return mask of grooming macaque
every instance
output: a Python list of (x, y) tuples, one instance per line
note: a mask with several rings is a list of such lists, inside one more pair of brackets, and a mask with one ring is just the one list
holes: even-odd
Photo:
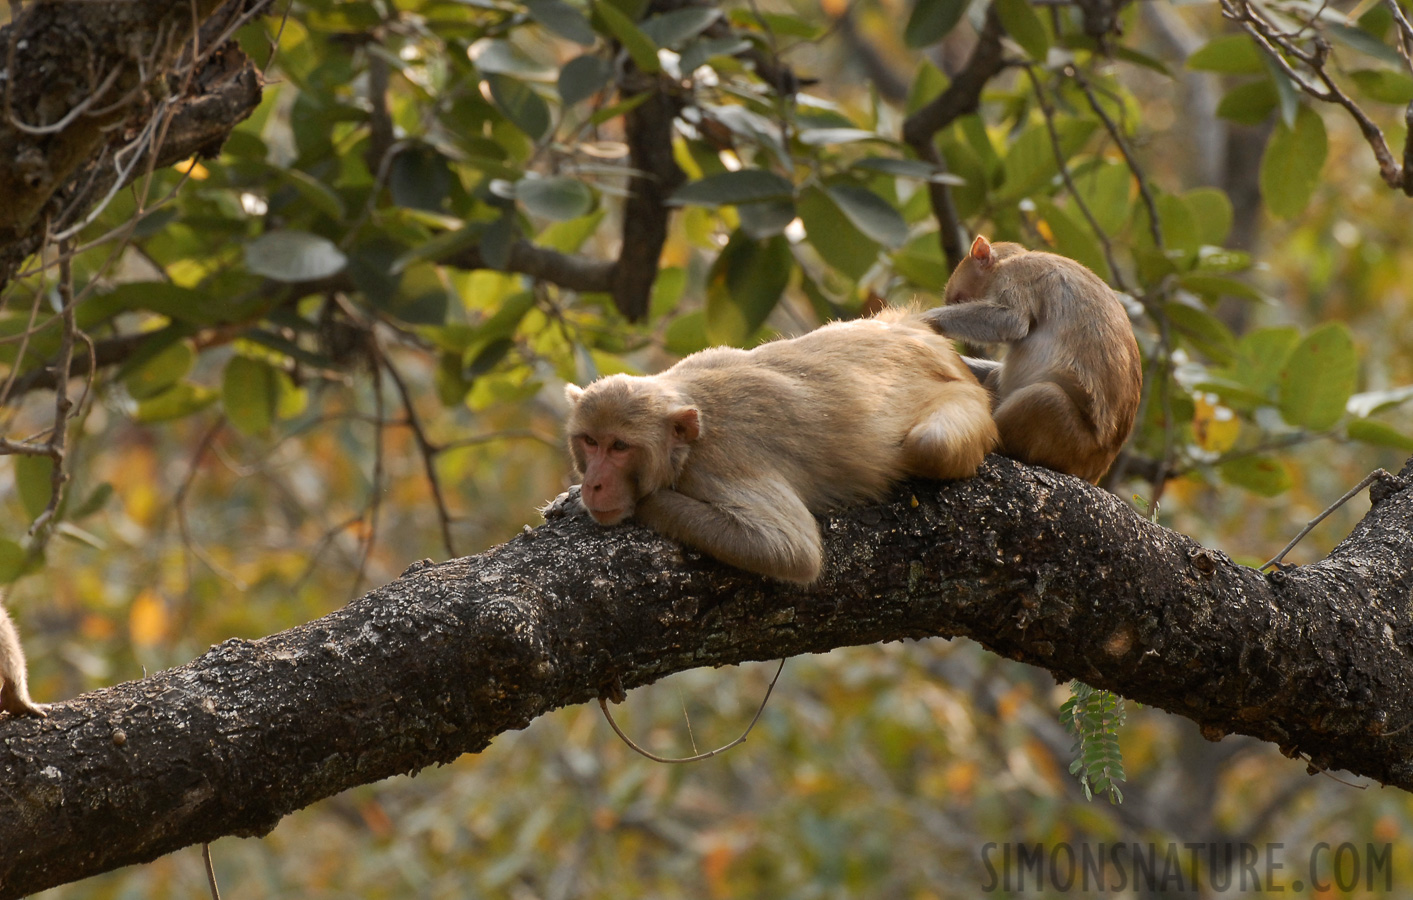
[(994, 414), (1004, 455), (1097, 482), (1121, 449), (1132, 428), (1143, 384), (1140, 356), (1126, 312), (1115, 294), (1099, 277), (1078, 262), (1054, 254), (1028, 250), (1016, 243), (991, 243), (979, 235), (945, 286), (945, 306), (925, 312), (924, 319), (947, 336), (973, 342), (1010, 345), (1000, 367), (968, 362), (994, 395)]
[(573, 407), (567, 428), (575, 472), (582, 477), (581, 502), (597, 522), (609, 526), (631, 516), (668, 536), (746, 570), (804, 584), (817, 579), (822, 565), (821, 535), (814, 516), (833, 508), (879, 500), (900, 477), (911, 476), (950, 479), (972, 476), (997, 439), (986, 392), (963, 365), (948, 339), (929, 328), (917, 314), (892, 310), (872, 319), (831, 324), (798, 338), (772, 342), (749, 351), (718, 347), (691, 355), (661, 374), (649, 377), (612, 375), (583, 388), (568, 384), (566, 394)]
[(3, 597), (0, 595), (0, 709), (15, 715), (47, 716), (46, 712), (31, 700), (28, 692), (26, 663), (16, 630), (3, 605)]

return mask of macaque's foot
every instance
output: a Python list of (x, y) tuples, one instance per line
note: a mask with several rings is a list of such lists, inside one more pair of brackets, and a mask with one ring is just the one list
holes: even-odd
[(559, 495), (539, 510), (545, 521), (572, 516), (582, 516), (587, 514), (587, 509), (582, 505), (580, 485), (573, 485), (567, 491)]
[(23, 698), (9, 698), (0, 709), (9, 713), (11, 717), (19, 717), (24, 716), (45, 718), (49, 716), (46, 710), (50, 704), (37, 704)]

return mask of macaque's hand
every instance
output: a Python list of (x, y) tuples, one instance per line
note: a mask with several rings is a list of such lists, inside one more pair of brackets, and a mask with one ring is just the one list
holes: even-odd
[(587, 516), (587, 510), (581, 502), (581, 485), (573, 485), (567, 491), (562, 493), (538, 510), (546, 521), (573, 516)]

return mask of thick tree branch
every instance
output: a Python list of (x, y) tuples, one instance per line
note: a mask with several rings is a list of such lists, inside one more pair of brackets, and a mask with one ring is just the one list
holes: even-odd
[[(116, 185), (122, 186), (145, 174), (149, 165), (166, 166), (195, 154), (215, 152), (233, 127), (253, 111), (260, 99), (260, 78), (244, 53), (224, 40), (229, 27), (270, 2), (264, 0), (130, 0), (123, 2), (50, 2), (27, 5), (17, 21), (0, 30), (0, 69), (5, 75), (0, 100), (0, 239), (0, 286), (13, 277), (22, 261), (41, 247), (49, 234), (75, 224)], [(186, 66), (191, 76), (169, 84), (168, 77), (176, 66)], [(201, 24), (201, 40), (192, 44), (193, 24)], [(193, 46), (201, 53), (191, 69)]]
[(19, 896), (227, 834), (264, 835), (287, 813), (351, 787), (481, 750), (502, 731), (521, 728), (546, 711), (654, 681), (673, 672), (905, 638), (969, 636), (1002, 655), (1094, 684), (1196, 720), (1210, 739), (1238, 731), (1269, 740), (1323, 768), (1339, 768), (1413, 790), (1413, 464), (1377, 491), (1369, 515), (1325, 561), (1268, 577), (1141, 518), (1114, 496), (1070, 478), (991, 457), (977, 478), (948, 484), (912, 482), (891, 503), (847, 512), (824, 521), (829, 564), (823, 580), (807, 589), (763, 581), (682, 549), (639, 527), (600, 528), (584, 518), (559, 519), (479, 556), (413, 567), (396, 581), (315, 622), (257, 641), (229, 640), (186, 666), (60, 703), (46, 720), (0, 720), (0, 899)]
[[(673, 123), (681, 105), (664, 80), (654, 78), (650, 86), (638, 89), (649, 93), (648, 99), (626, 115), (625, 127), (631, 165), (635, 172), (628, 185), (629, 196), (624, 201), (622, 243), (613, 271), (612, 293), (615, 306), (630, 322), (640, 319), (648, 313), (652, 287), (657, 275), (660, 255), (667, 236), (670, 213), (666, 200), (687, 178), (673, 157), (672, 143)], [(642, 74), (634, 74), (634, 81), (643, 79)]]

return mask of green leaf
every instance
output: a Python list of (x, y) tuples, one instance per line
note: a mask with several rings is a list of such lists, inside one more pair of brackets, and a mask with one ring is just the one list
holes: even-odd
[(736, 206), (742, 230), (753, 239), (762, 240), (781, 233), (796, 217), (796, 207), (792, 199), (782, 199), (743, 204)]
[(276, 370), (262, 361), (242, 356), (233, 356), (228, 363), (224, 372), (222, 391), (223, 406), (228, 419), (237, 430), (247, 435), (258, 435), (268, 430), (274, 420), (279, 388)]
[(650, 97), (654, 95), (650, 92), (644, 92), (633, 95), (627, 99), (599, 110), (589, 118), (588, 124), (597, 126), (631, 111), (646, 101)]
[(485, 347), (496, 342), (510, 340), (515, 334), (524, 318), (535, 307), (535, 297), (531, 291), (521, 291), (506, 298), (499, 309), (482, 323), (477, 330), (475, 340), (467, 347), (463, 358), (469, 363), (474, 361), (483, 351)]
[(44, 512), (50, 501), (52, 494), (52, 483), (53, 461), (49, 456), (16, 455), (14, 459), (14, 467), (17, 491), (28, 519), (32, 521)]
[(1263, 497), (1274, 497), (1288, 490), (1293, 485), (1293, 477), (1288, 467), (1279, 460), (1264, 456), (1252, 456), (1239, 458), (1222, 464), (1219, 470), (1222, 478), (1228, 482)]
[(1192, 215), (1200, 244), (1217, 245), (1224, 243), (1230, 232), (1234, 219), (1232, 204), (1225, 192), (1215, 187), (1190, 189), (1181, 196)]
[(579, 10), (562, 0), (525, 0), (525, 4), (531, 18), (551, 32), (583, 46), (592, 46), (596, 41), (596, 36), (588, 21)]
[(1335, 21), (1327, 21), (1321, 22), (1333, 37), (1350, 47), (1387, 65), (1401, 69), (1404, 64), (1403, 59), (1393, 47), (1360, 28), (1348, 26)]
[(1188, 57), (1186, 65), (1189, 69), (1227, 74), (1260, 74), (1266, 71), (1261, 52), (1250, 38), (1243, 34), (1232, 34), (1213, 39)]
[(137, 412), (134, 417), (136, 421), (146, 424), (170, 421), (194, 414), (212, 405), (218, 398), (217, 392), (205, 387), (182, 381), (167, 390), (138, 404)]
[(1026, 52), (1033, 60), (1043, 63), (1048, 55), (1049, 41), (1044, 25), (1028, 0), (993, 0), (993, 6), (1005, 30)]
[(904, 40), (909, 47), (919, 48), (929, 46), (939, 41), (954, 28), (970, 4), (970, 0), (916, 0), (905, 27)]
[(1288, 128), (1295, 124), (1297, 114), (1301, 104), (1301, 91), (1286, 71), (1271, 57), (1263, 53), (1261, 57), (1276, 90), (1281, 119)]
[(1170, 302), (1164, 308), (1171, 323), (1193, 345), (1215, 361), (1224, 363), (1234, 360), (1237, 355), (1237, 343), (1227, 326), (1203, 309), (1177, 302)]
[(551, 123), (550, 111), (546, 103), (533, 88), (524, 82), (505, 74), (492, 73), (485, 76), (492, 98), (496, 105), (514, 125), (534, 140), (539, 140), (549, 131)]
[[(1044, 123), (1037, 123), (1022, 131), (1009, 148), (1004, 161), (1005, 176), (1002, 184), (1001, 197), (1008, 201), (1015, 201), (1047, 188), (1059, 171), (1059, 167), (1049, 133)], [(1067, 159), (1075, 154), (1097, 127), (1098, 123), (1091, 119), (1067, 119), (1055, 122), (1062, 154)]]
[(681, 267), (670, 266), (660, 269), (653, 283), (649, 305), (649, 320), (665, 318), (676, 311), (687, 284), (687, 270)]
[(794, 192), (794, 186), (788, 179), (764, 169), (743, 169), (738, 171), (719, 173), (684, 185), (675, 192), (667, 202), (672, 205), (693, 205), (711, 207), (776, 200), (790, 199)]
[(1278, 102), (1277, 89), (1275, 83), (1269, 78), (1236, 86), (1225, 93), (1219, 104), (1216, 112), (1219, 117), (1245, 125), (1256, 125), (1268, 118)]
[(1413, 452), (1413, 437), (1405, 434), (1382, 422), (1364, 419), (1349, 422), (1345, 430), (1350, 439), (1377, 446), (1391, 447), (1407, 452)]
[(1101, 247), (1091, 231), (1085, 226), (1081, 226), (1071, 215), (1048, 200), (1036, 200), (1037, 210), (1049, 227), (1055, 241), (1055, 249), (1062, 255), (1078, 261), (1106, 280), (1110, 277), (1109, 267)]
[(483, 76), (497, 74), (526, 78), (543, 79), (553, 74), (553, 68), (531, 57), (517, 45), (507, 40), (497, 39), (484, 39), (474, 43), (469, 52), (478, 72)]
[(180, 340), (171, 344), (141, 364), (126, 372), (122, 380), (132, 398), (141, 401), (165, 391), (188, 374), (196, 360), (196, 352), (188, 341)]
[(1267, 396), (1278, 384), (1289, 359), (1300, 339), (1300, 335), (1297, 329), (1287, 326), (1256, 329), (1243, 336), (1238, 345), (1240, 357), (1236, 369), (1236, 379), (1256, 393)]
[(104, 507), (114, 494), (114, 488), (111, 482), (104, 481), (97, 485), (82, 502), (71, 514), (71, 520), (77, 521), (97, 513)]
[(869, 156), (853, 161), (849, 168), (882, 173), (899, 177), (957, 185), (964, 184), (965, 180), (958, 176), (943, 171), (936, 166), (917, 160), (888, 157)]
[(737, 34), (718, 38), (705, 38), (692, 41), (682, 51), (679, 63), (681, 73), (685, 76), (689, 76), (714, 57), (732, 57), (747, 50), (752, 46), (749, 41)]
[(866, 188), (850, 184), (828, 185), (825, 190), (828, 195), (856, 228), (872, 240), (890, 249), (901, 247), (907, 237), (908, 228), (900, 213), (884, 199)]
[(808, 241), (827, 264), (855, 280), (861, 277), (878, 259), (879, 245), (861, 232), (824, 191), (810, 186), (801, 193), (797, 206), (800, 217), (805, 227)]
[(920, 288), (940, 293), (945, 286), (951, 271), (942, 253), (937, 232), (933, 231), (916, 236), (892, 255), (895, 270), (910, 282)]
[(1211, 302), (1225, 296), (1234, 297), (1255, 302), (1263, 302), (1266, 298), (1256, 289), (1247, 283), (1237, 279), (1203, 273), (1189, 272), (1180, 276), (1179, 283), (1188, 290), (1201, 295)]
[(919, 65), (908, 93), (905, 110), (909, 116), (932, 101), (946, 89), (950, 82), (946, 75), (929, 60), (924, 59)]
[[(1185, 269), (1195, 258), (1202, 243), (1197, 222), (1192, 209), (1182, 198), (1171, 194), (1159, 193), (1153, 202), (1157, 209), (1165, 248), (1169, 251), (1182, 251), (1180, 262)], [(1148, 224), (1148, 211), (1146, 205), (1139, 205), (1137, 209), (1138, 231), (1138, 241), (1146, 248), (1151, 248), (1153, 243)]]
[(611, 35), (621, 43), (637, 67), (644, 72), (651, 74), (660, 71), (661, 66), (657, 56), (657, 46), (630, 18), (610, 3), (597, 3), (595, 7), (595, 14), (603, 23)]
[(552, 223), (539, 233), (535, 239), (535, 244), (566, 253), (575, 253), (593, 235), (606, 215), (606, 210), (600, 209), (589, 215), (561, 222)]
[(797, 135), (797, 139), (807, 146), (839, 145), (869, 140), (885, 141), (889, 138), (869, 130), (851, 127), (819, 127), (802, 129)]
[(424, 263), (407, 267), (399, 280), (393, 293), (378, 297), (374, 304), (378, 309), (408, 324), (427, 325), (441, 325), (445, 323), (450, 302), (447, 286), (438, 268), (434, 265)]
[(1359, 70), (1350, 73), (1350, 77), (1364, 94), (1379, 102), (1401, 105), (1405, 105), (1413, 101), (1413, 79), (1401, 72), (1378, 70)]
[(1116, 232), (1128, 220), (1130, 213), (1130, 200), (1133, 188), (1133, 176), (1125, 164), (1105, 162), (1075, 175), (1074, 181), (1079, 194), (1102, 229), (1109, 234)]
[(20, 545), (10, 539), (0, 539), (0, 584), (9, 584), (16, 580), (23, 572), (26, 559), (26, 553)]
[(1326, 131), (1321, 116), (1308, 107), (1301, 106), (1297, 114), (1294, 129), (1281, 122), (1277, 122), (1262, 159), (1259, 176), (1262, 197), (1272, 214), (1280, 218), (1292, 218), (1304, 210), (1320, 180), (1320, 175), (1328, 150)]
[(556, 176), (547, 178), (526, 177), (515, 184), (515, 197), (531, 214), (559, 221), (565, 221), (583, 216), (593, 209), (594, 193), (584, 182), (568, 177)]
[(1339, 322), (1333, 322), (1312, 331), (1295, 348), (1280, 376), (1280, 409), (1285, 422), (1314, 431), (1324, 431), (1334, 426), (1345, 412), (1345, 407), (1357, 384), (1358, 358), (1347, 326)]
[[(402, 253), (392, 260), (387, 269), (389, 274), (396, 275), (418, 262), (439, 260), (453, 255), (478, 243), (486, 229), (486, 222), (472, 222), (452, 231), (442, 232)], [(359, 282), (359, 254), (355, 253), (355, 263), (351, 268), (355, 277), (355, 282)]]
[(707, 336), (705, 311), (698, 310), (691, 313), (676, 317), (668, 326), (665, 333), (665, 343), (668, 350), (679, 356), (685, 356), (712, 346)]
[(307, 173), (297, 169), (283, 169), (271, 167), (270, 174), (283, 180), (295, 188), (304, 200), (333, 220), (341, 221), (345, 214), (345, 207), (342, 199), (332, 188)]
[(607, 85), (612, 75), (612, 66), (609, 61), (597, 55), (586, 54), (569, 61), (560, 72), (557, 84), (558, 92), (565, 106), (572, 106), (595, 95)]
[(394, 156), (389, 173), (389, 187), (394, 200), (398, 205), (435, 212), (440, 212), (450, 191), (454, 177), (444, 156), (433, 148), (423, 145), (416, 145)]
[(775, 306), (788, 283), (794, 260), (787, 240), (781, 235), (762, 242), (751, 239), (738, 229), (733, 233), (712, 267), (708, 278), (706, 308), (706, 332), (712, 344), (741, 345), (752, 337)]
[(673, 49), (700, 34), (721, 18), (721, 11), (713, 7), (703, 6), (691, 6), (651, 17), (640, 24), (641, 31), (659, 47)]
[(244, 251), (246, 266), (251, 272), (277, 281), (289, 283), (314, 280), (331, 276), (343, 270), (347, 263), (347, 258), (333, 242), (324, 237), (301, 231), (276, 230), (268, 232), (245, 246)]

